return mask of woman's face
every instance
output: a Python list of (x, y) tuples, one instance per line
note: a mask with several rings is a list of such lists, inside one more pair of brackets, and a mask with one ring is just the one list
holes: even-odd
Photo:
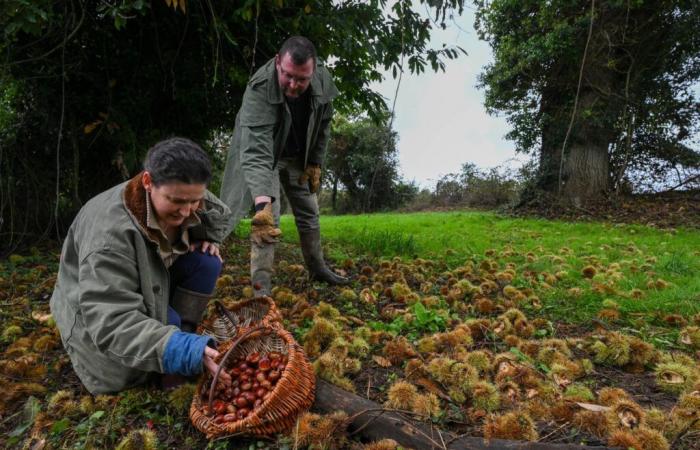
[(202, 184), (189, 184), (176, 181), (165, 183), (159, 186), (152, 183), (151, 177), (148, 172), (144, 172), (142, 180), (143, 187), (149, 192), (152, 207), (160, 225), (166, 228), (175, 228), (180, 226), (184, 221), (188, 217), (199, 208), (200, 203), (204, 197), (206, 189), (206, 185)]

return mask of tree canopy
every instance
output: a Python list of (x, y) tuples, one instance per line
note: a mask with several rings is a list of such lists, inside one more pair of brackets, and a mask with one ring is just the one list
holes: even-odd
[[(95, 194), (137, 172), (144, 153), (152, 143), (171, 135), (183, 135), (208, 146), (220, 134), (230, 131), (249, 75), (271, 57), (286, 37), (301, 34), (316, 42), (320, 59), (330, 66), (342, 95), (335, 106), (342, 112), (366, 112), (377, 121), (387, 110), (382, 97), (370, 89), (370, 83), (382, 80), (381, 69), (416, 72), (444, 69), (444, 60), (457, 57), (461, 49), (448, 46), (429, 48), (430, 32), (436, 24), (442, 27), (453, 11), (461, 11), (463, 0), (413, 2), (402, 0), (389, 7), (385, 1), (275, 0), (249, 0), (242, 2), (216, 2), (209, 0), (127, 0), (116, 2), (6, 0), (0, 4), (0, 24), (3, 30), (0, 66), (0, 169), (3, 173), (0, 200), (3, 221), (0, 227), (5, 245), (17, 236), (37, 236), (65, 228), (81, 204)], [(420, 15), (425, 6), (434, 14), (431, 21)], [(220, 163), (223, 155), (211, 152)]]
[(332, 137), (325, 166), (324, 184), (331, 189), (331, 202), (333, 210), (343, 212), (367, 212), (394, 209), (407, 203), (416, 195), (418, 188), (413, 184), (404, 182), (399, 171), (397, 145), (398, 135), (383, 121), (378, 124), (365, 117), (347, 119), (343, 116), (337, 116), (334, 121)]
[(478, 7), (476, 28), (481, 38), (489, 42), (494, 52), (494, 62), (486, 67), (479, 80), (486, 93), (486, 108), (493, 113), (504, 113), (512, 126), (508, 137), (515, 141), (518, 151), (539, 154), (539, 188), (578, 201), (594, 198), (623, 184), (625, 178), (641, 173), (646, 177), (662, 176), (671, 168), (700, 168), (700, 154), (692, 145), (691, 136), (699, 130), (700, 106), (691, 88), (700, 78), (700, 3), (692, 0), (670, 1), (629, 0), (593, 1), (571, 0), (494, 0), (476, 2)]

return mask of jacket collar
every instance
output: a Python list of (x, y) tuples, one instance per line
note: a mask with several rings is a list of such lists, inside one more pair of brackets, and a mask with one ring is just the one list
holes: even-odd
[(158, 244), (158, 231), (147, 227), (147, 216), (146, 191), (141, 182), (143, 172), (139, 172), (138, 174), (128, 181), (122, 195), (124, 206), (134, 222), (143, 234), (154, 243)]
[[(143, 234), (150, 240), (160, 246), (160, 240), (162, 233), (159, 227), (155, 226), (149, 222), (149, 207), (147, 197), (147, 193), (141, 182), (143, 172), (141, 172), (128, 181), (122, 194), (123, 204), (134, 222)], [(200, 224), (201, 220), (196, 213), (192, 213), (193, 214), (184, 221), (184, 228), (190, 228)]]
[[(284, 100), (284, 96), (278, 82), (277, 72), (275, 64), (275, 58), (270, 59), (263, 68), (266, 72), (268, 90), (268, 102), (272, 104), (281, 104)], [(317, 64), (309, 86), (310, 92), (316, 103), (326, 103), (330, 100), (324, 95), (320, 72), (321, 66)]]

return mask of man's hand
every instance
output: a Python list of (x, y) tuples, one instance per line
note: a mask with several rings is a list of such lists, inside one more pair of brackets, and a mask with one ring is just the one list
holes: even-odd
[(299, 179), (299, 183), (302, 185), (308, 182), (310, 192), (314, 193), (318, 192), (320, 185), (320, 181), (321, 169), (319, 165), (313, 164), (308, 164), (303, 173)]
[(256, 213), (251, 222), (251, 240), (261, 248), (267, 244), (273, 244), (279, 242), (279, 238), (282, 233), (280, 229), (274, 226), (274, 220), (272, 212), (272, 204), (268, 203), (264, 208)]
[[(213, 377), (214, 377), (219, 367), (219, 366), (215, 361), (220, 355), (218, 351), (206, 345), (204, 352), (203, 359), (203, 364)], [(232, 380), (230, 375), (223, 370), (219, 374), (218, 382), (222, 383), (226, 386), (230, 386)]]

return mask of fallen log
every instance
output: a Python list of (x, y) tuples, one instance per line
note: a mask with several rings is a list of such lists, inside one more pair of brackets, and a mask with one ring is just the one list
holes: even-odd
[(418, 421), (413, 420), (400, 413), (385, 409), (379, 404), (344, 390), (317, 378), (315, 402), (312, 407), (312, 411), (324, 414), (340, 410), (345, 411), (352, 420), (348, 428), (350, 433), (358, 434), (367, 441), (386, 439), (394, 439), (400, 446), (417, 450), (437, 449), (450, 450), (561, 450), (612, 450), (611, 448), (598, 446), (584, 447), (578, 445), (529, 442), (492, 439), (487, 442), (483, 438), (456, 436), (451, 433)]

